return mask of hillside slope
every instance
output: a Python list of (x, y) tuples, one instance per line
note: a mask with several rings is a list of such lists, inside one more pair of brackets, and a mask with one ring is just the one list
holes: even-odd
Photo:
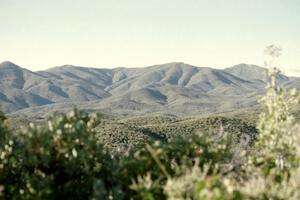
[[(230, 111), (257, 105), (257, 95), (263, 94), (266, 82), (266, 69), (252, 65), (241, 64), (222, 70), (205, 67), (198, 67), (182, 63), (171, 63), (141, 68), (124, 68), (104, 69), (79, 67), (68, 65), (52, 68), (44, 71), (32, 72), (10, 62), (0, 63), (0, 104), (5, 112), (11, 113), (41, 116), (62, 109), (70, 109), (74, 106), (90, 110), (99, 110), (110, 114), (121, 115), (142, 115), (146, 113), (155, 113), (177, 115), (186, 115), (214, 113)], [(300, 88), (300, 79), (281, 75), (278, 81), (285, 87), (293, 87)]]

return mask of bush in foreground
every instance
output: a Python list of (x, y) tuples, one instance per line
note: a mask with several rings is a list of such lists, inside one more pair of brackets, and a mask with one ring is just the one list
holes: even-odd
[[(97, 116), (90, 116), (83, 111), (75, 110), (69, 114), (52, 117), (47, 123), (37, 126), (31, 123), (27, 129), (18, 134), (10, 134), (3, 120), (1, 124), (1, 133), (8, 135), (1, 140), (0, 181), (1, 197), (8, 199), (112, 199), (142, 199), (148, 197), (154, 199), (163, 199), (167, 197), (163, 186), (169, 183), (169, 178), (179, 174), (181, 164), (187, 168), (197, 166), (208, 174), (220, 173), (231, 158), (225, 135), (196, 135), (184, 138), (178, 138), (166, 144), (157, 142), (131, 152), (125, 155), (112, 154), (99, 143), (98, 144), (94, 127), (98, 122)], [(138, 185), (143, 176), (151, 176), (151, 187), (146, 191), (141, 191)]]
[[(81, 199), (93, 196), (93, 185), (99, 179), (108, 185), (114, 181), (110, 179), (113, 168), (110, 155), (103, 149), (102, 145), (97, 143), (93, 127), (97, 122), (96, 116), (92, 117), (81, 111), (75, 110), (68, 115), (64, 115), (58, 116), (49, 120), (47, 125), (41, 126), (30, 125), (28, 129), (14, 137), (8, 137), (1, 142), (0, 180), (2, 196), (6, 199), (62, 199), (64, 198)], [(2, 126), (1, 131), (7, 131)]]

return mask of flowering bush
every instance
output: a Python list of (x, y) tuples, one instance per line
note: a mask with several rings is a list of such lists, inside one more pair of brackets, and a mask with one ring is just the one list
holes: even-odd
[(11, 137), (1, 150), (0, 175), (0, 182), (2, 190), (2, 194), (5, 199), (49, 199), (64, 198), (81, 199), (93, 196), (93, 184), (99, 180), (106, 182), (112, 182), (110, 174), (111, 174), (113, 167), (110, 162), (111, 158), (109, 154), (105, 152), (101, 144), (98, 145), (93, 128), (97, 121), (97, 116), (89, 116), (81, 111), (75, 110), (68, 115), (64, 115), (58, 116), (49, 120), (47, 125), (39, 126), (30, 124), (28, 129), (24, 131), (16, 137)]
[(156, 143), (152, 145), (146, 145), (146, 148), (140, 150), (134, 153), (133, 158), (122, 167), (130, 176), (133, 182), (130, 188), (136, 192), (131, 195), (137, 199), (167, 199), (169, 192), (177, 190), (171, 187), (180, 187), (182, 191), (182, 185), (173, 184), (175, 183), (186, 184), (181, 180), (185, 179), (187, 183), (190, 181), (190, 185), (193, 185), (193, 180), (198, 180), (199, 176), (190, 180), (186, 177), (193, 177), (184, 170), (189, 170), (192, 172), (205, 171), (208, 177), (223, 171), (226, 165), (231, 160), (232, 156), (228, 148), (229, 147), (226, 135), (219, 136), (207, 135), (196, 135), (198, 134), (184, 138), (178, 138), (166, 144)]
[(276, 82), (276, 78), (280, 72), (276, 60), (281, 53), (278, 47), (271, 45), (266, 50), (268, 57), (266, 64), (269, 68), (269, 74), (270, 80), (267, 89), (267, 94), (260, 100), (265, 110), (261, 115), (257, 126), (259, 131), (258, 140), (255, 145), (254, 151), (250, 152), (248, 159), (248, 163), (244, 163), (248, 179), (241, 184), (240, 189), (249, 199), (300, 199), (300, 183), (299, 174), (300, 170), (299, 166), (300, 162), (300, 131), (299, 127), (291, 113), (292, 106), (300, 103), (299, 93), (295, 90), (287, 91), (279, 87)]

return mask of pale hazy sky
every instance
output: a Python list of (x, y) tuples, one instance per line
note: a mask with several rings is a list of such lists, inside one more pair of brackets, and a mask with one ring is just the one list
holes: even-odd
[(284, 49), (281, 61), (285, 72), (290, 75), (300, 75), (300, 0), (0, 0), (0, 62), (8, 60), (31, 70), (40, 70), (54, 66), (69, 64), (98, 67), (116, 67), (120, 66), (133, 67), (139, 67), (178, 61), (200, 66), (207, 66), (221, 68), (240, 63), (246, 63), (262, 65), (263, 61), (263, 49), (270, 44), (280, 45)]

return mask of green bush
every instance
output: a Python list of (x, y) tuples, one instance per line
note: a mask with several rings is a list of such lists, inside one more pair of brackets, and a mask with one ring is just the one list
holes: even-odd
[[(57, 116), (49, 120), (47, 125), (37, 126), (30, 124), (29, 128), (17, 136), (6, 139), (7, 144), (3, 144), (1, 150), (0, 184), (2, 185), (2, 196), (6, 199), (71, 199), (80, 199), (92, 197), (93, 193), (93, 185), (101, 181), (106, 185), (114, 184), (111, 175), (113, 168), (110, 155), (104, 150), (102, 145), (97, 142), (93, 128), (97, 121), (97, 116), (92, 117), (81, 111), (75, 110), (68, 115)], [(6, 129), (1, 128), (1, 133)]]
[[(203, 169), (207, 163), (210, 163), (207, 173), (210, 174), (217, 172), (221, 173), (222, 169), (222, 165), (226, 165), (230, 160), (232, 156), (228, 148), (226, 137), (214, 137), (211, 135), (194, 135), (186, 137), (180, 137), (173, 140), (166, 144), (158, 142), (151, 145), (145, 145), (147, 146), (133, 153), (126, 159), (122, 159), (120, 164), (121, 168), (120, 171), (122, 179), (129, 179), (124, 183), (129, 183), (133, 180), (134, 184), (124, 192), (134, 199), (167, 199), (163, 187), (167, 182), (170, 177), (175, 176), (178, 172), (177, 166), (184, 166), (188, 168), (193, 167), (197, 162), (197, 167)], [(140, 187), (136, 181), (140, 180), (143, 176), (147, 176), (149, 181), (151, 182), (151, 187), (146, 191), (144, 187)], [(131, 192), (132, 188), (135, 192)]]
[[(155, 199), (166, 199), (163, 186), (170, 177), (178, 173), (177, 164), (191, 167), (195, 165), (195, 159), (198, 159), (197, 164), (202, 170), (207, 162), (212, 166), (208, 172), (210, 174), (221, 171), (222, 167), (231, 159), (231, 154), (227, 147), (225, 135), (196, 135), (177, 138), (167, 143), (156, 142), (142, 147), (137, 150), (132, 150), (125, 155), (112, 154), (98, 142), (94, 128), (98, 123), (98, 116), (90, 116), (83, 111), (75, 110), (67, 115), (61, 115), (50, 118), (47, 123), (39, 125), (30, 124), (27, 129), (18, 134), (10, 134), (3, 120), (1, 124), (1, 133), (6, 134), (1, 143), (0, 181), (1, 197), (8, 199), (101, 199), (139, 199), (143, 197), (143, 193), (132, 185), (139, 177), (149, 174), (156, 187), (151, 188), (151, 196)], [(221, 167), (216, 168), (216, 164)]]
[(8, 134), (7, 119), (5, 115), (0, 110), (0, 144), (1, 146), (0, 145), (1, 149), (7, 140), (8, 135), (9, 136)]

